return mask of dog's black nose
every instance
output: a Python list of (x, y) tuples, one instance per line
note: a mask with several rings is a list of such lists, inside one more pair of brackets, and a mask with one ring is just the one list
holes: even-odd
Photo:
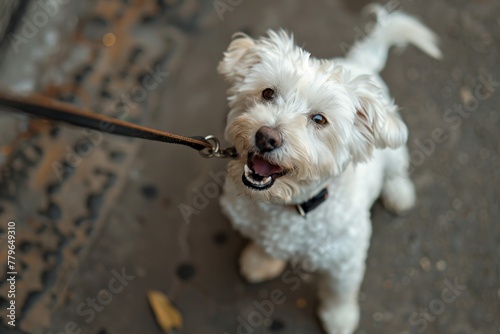
[(279, 132), (271, 127), (266, 126), (262, 126), (257, 132), (255, 136), (255, 144), (260, 151), (261, 152), (269, 152), (275, 149), (280, 147), (282, 143)]

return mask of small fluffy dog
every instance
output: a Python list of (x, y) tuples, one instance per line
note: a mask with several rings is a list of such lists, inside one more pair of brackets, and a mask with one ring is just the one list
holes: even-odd
[(345, 334), (354, 332), (359, 320), (358, 293), (362, 282), (371, 232), (370, 207), (380, 195), (386, 207), (399, 214), (415, 204), (415, 189), (408, 175), (409, 155), (406, 145), (407, 130), (385, 85), (378, 74), (384, 67), (389, 47), (412, 43), (434, 58), (441, 58), (435, 35), (417, 20), (400, 12), (389, 13), (380, 7), (372, 7), (377, 17), (377, 24), (364, 40), (356, 43), (344, 59), (317, 59), (294, 44), (293, 38), (283, 31), (270, 31), (265, 38), (253, 39), (242, 33), (236, 34), (217, 69), (231, 85), (228, 91), (230, 108), (225, 136), (236, 147), (239, 157), (228, 163), (228, 174), (221, 202), (224, 211), (238, 230), (252, 241), (243, 252), (240, 261), (242, 274), (251, 282), (258, 282), (279, 276), (287, 261), (322, 274), (319, 315), (327, 332)]

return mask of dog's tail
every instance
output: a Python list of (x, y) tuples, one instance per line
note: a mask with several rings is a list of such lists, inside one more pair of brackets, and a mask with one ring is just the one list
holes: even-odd
[(438, 46), (438, 38), (433, 32), (416, 19), (410, 16), (400, 12), (388, 13), (381, 5), (375, 4), (367, 6), (366, 10), (375, 13), (377, 18), (377, 22), (372, 31), (362, 40), (354, 44), (348, 53), (346, 57), (349, 60), (357, 63), (361, 66), (376, 72), (380, 72), (384, 68), (387, 58), (388, 50), (392, 45), (403, 47), (409, 43), (413, 44), (430, 56), (437, 59), (441, 58), (441, 52)]

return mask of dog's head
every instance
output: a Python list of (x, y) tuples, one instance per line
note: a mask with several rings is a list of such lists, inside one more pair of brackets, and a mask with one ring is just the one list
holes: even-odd
[(342, 173), (351, 162), (355, 164), (370, 159), (374, 148), (396, 148), (405, 143), (407, 136), (406, 126), (399, 118), (394, 104), (382, 92), (381, 88), (370, 76), (364, 75), (354, 77), (341, 65), (332, 60), (320, 60), (312, 58), (308, 52), (294, 45), (293, 38), (282, 31), (277, 33), (270, 31), (268, 37), (255, 40), (243, 34), (236, 34), (218, 68), (232, 86), (228, 89), (230, 110), (226, 130), (226, 139), (235, 145), (241, 157), (229, 163), (229, 175), (242, 191), (255, 198), (280, 202), (291, 202), (302, 196), (311, 196), (303, 193), (315, 189), (336, 175)]

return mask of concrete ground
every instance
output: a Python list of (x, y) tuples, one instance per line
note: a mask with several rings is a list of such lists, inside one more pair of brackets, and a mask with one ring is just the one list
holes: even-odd
[[(432, 60), (411, 46), (399, 55), (392, 53), (383, 75), (410, 130), (409, 146), (412, 157), (412, 177), (417, 187), (418, 205), (402, 218), (391, 215), (377, 203), (372, 210), (373, 234), (360, 301), (361, 321), (357, 333), (420, 333), (481, 334), (500, 333), (500, 227), (499, 222), (500, 154), (500, 93), (500, 2), (492, 0), (427, 2), (414, 0), (380, 2), (416, 16), (440, 35), (443, 61)], [(289, 281), (278, 279), (259, 284), (247, 284), (238, 273), (237, 259), (246, 242), (230, 225), (218, 207), (219, 177), (224, 171), (225, 161), (202, 159), (194, 150), (152, 142), (129, 141), (106, 135), (105, 152), (124, 152), (122, 162), (107, 167), (116, 172), (114, 184), (102, 182), (103, 198), (94, 206), (95, 197), (88, 197), (85, 211), (91, 212), (78, 222), (92, 230), (75, 249), (73, 261), (64, 266), (65, 275), (60, 276), (61, 265), (50, 266), (38, 290), (40, 297), (27, 301), (23, 311), (29, 318), (21, 328), (0, 327), (0, 331), (35, 333), (109, 333), (161, 333), (146, 299), (147, 290), (159, 290), (166, 294), (183, 316), (183, 326), (174, 333), (272, 333), (303, 334), (323, 333), (315, 312), (317, 305), (315, 275), (300, 275), (289, 266), (290, 276), (300, 284), (294, 291)], [(159, 23), (168, 25), (168, 35), (173, 37), (177, 48), (162, 63), (168, 72), (166, 79), (147, 99), (146, 114), (140, 122), (159, 129), (191, 135), (213, 134), (222, 136), (227, 109), (225, 97), (226, 85), (215, 69), (234, 32), (243, 31), (258, 37), (270, 28), (283, 27), (294, 32), (297, 42), (317, 57), (341, 56), (345, 47), (364, 34), (367, 20), (361, 17), (360, 10), (367, 2), (360, 0), (214, 1), (185, 1), (172, 15), (165, 11)], [(68, 204), (82, 190), (76, 186), (61, 186), (54, 201), (61, 206), (62, 215), (46, 214), (43, 221), (56, 229), (68, 219), (79, 216), (64, 212), (79, 209)], [(241, 325), (253, 315), (276, 288), (287, 298), (253, 326)], [(2, 197), (16, 213), (27, 194), (19, 191), (8, 197), (4, 187)], [(93, 174), (93, 167), (84, 167), (106, 157), (99, 152), (88, 157), (79, 172)], [(127, 275), (120, 291), (106, 295), (113, 277)], [(76, 227), (73, 232), (56, 246), (64, 248), (81, 234)], [(156, 33), (142, 27), (134, 37), (147, 40)], [(179, 210), (188, 206), (196, 208), (196, 212), (187, 219)], [(222, 15), (213, 8), (221, 3), (232, 3)], [(92, 310), (87, 298), (106, 300)], [(51, 309), (43, 319), (32, 314)], [(29, 221), (29, 215), (24, 215), (18, 222)], [(52, 288), (50, 299), (42, 293)], [(437, 141), (435, 131), (445, 132)], [(35, 172), (40, 166), (35, 163), (31, 167)], [(64, 183), (78, 182), (68, 178)]]

